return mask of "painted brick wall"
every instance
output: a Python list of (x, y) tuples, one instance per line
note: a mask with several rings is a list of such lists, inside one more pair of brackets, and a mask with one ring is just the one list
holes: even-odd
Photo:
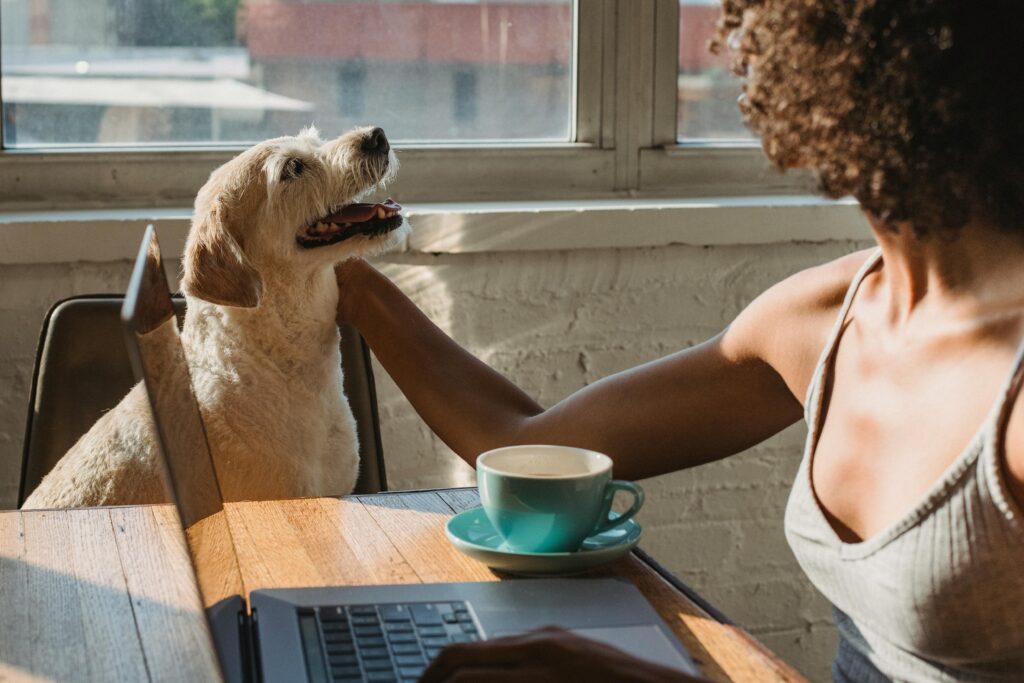
[[(547, 406), (598, 378), (699, 342), (718, 332), (758, 293), (784, 276), (864, 246), (848, 242), (707, 248), (682, 246), (642, 249), (452, 255), (395, 254), (380, 260), (378, 265), (440, 325), (466, 347), (504, 373)], [(814, 680), (826, 680), (835, 637), (827, 604), (807, 583), (786, 546), (782, 531), (782, 515), (789, 487), (799, 461), (804, 429), (800, 424), (756, 448), (722, 462), (643, 482), (650, 496), (640, 519), (645, 529), (643, 546), (721, 609)], [(14, 505), (25, 412), (39, 323), (51, 302), (74, 293), (124, 291), (131, 266), (128, 262), (0, 266), (0, 491), (0, 506)], [(432, 435), (379, 367), (377, 373), (383, 437), (392, 489), (471, 484), (473, 472)]]

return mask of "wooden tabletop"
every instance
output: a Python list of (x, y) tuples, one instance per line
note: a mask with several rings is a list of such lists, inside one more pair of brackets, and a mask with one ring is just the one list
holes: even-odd
[[(216, 666), (203, 631), (203, 614), (177, 517), (169, 505), (50, 511), (0, 512), (0, 681), (19, 680), (201, 681), (216, 679)], [(448, 517), (479, 504), (475, 489), (447, 490), (228, 504), (227, 513), (246, 590), (287, 587), (440, 582), (495, 581), (505, 578), (454, 550), (442, 531)], [(630, 578), (648, 598), (712, 681), (800, 681), (805, 680), (740, 628), (716, 619), (642, 558), (632, 555), (590, 575), (618, 575)]]

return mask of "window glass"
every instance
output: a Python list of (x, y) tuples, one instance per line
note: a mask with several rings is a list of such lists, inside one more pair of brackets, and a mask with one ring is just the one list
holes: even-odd
[(571, 128), (572, 0), (423, 0), (416, 2), (393, 0), (0, 0), (2, 35), (2, 86), (5, 146), (182, 144), (247, 142), (294, 132), (312, 122), (330, 136), (360, 123), (382, 125), (393, 140), (449, 142), (531, 140), (568, 141)]
[(724, 140), (747, 140), (753, 137), (743, 123), (736, 102), (741, 90), (739, 80), (729, 69), (729, 56), (726, 51), (718, 55), (711, 54), (707, 47), (713, 35), (720, 12), (720, 0), (680, 0), (680, 17), (678, 92), (678, 139), (683, 140), (705, 139)]

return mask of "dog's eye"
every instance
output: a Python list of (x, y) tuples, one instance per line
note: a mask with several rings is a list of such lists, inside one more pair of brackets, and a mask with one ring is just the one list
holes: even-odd
[(291, 158), (285, 165), (282, 175), (282, 180), (299, 177), (303, 172), (305, 168), (305, 164), (299, 158)]

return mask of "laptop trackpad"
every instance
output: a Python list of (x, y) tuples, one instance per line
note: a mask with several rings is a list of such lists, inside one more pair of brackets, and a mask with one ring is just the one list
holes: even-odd
[[(636, 626), (577, 628), (568, 629), (581, 636), (613, 646), (639, 657), (666, 666), (689, 671), (693, 668), (669, 640), (661, 629), (653, 625), (640, 625)], [(490, 635), (495, 638), (515, 634), (509, 633), (495, 633)]]

